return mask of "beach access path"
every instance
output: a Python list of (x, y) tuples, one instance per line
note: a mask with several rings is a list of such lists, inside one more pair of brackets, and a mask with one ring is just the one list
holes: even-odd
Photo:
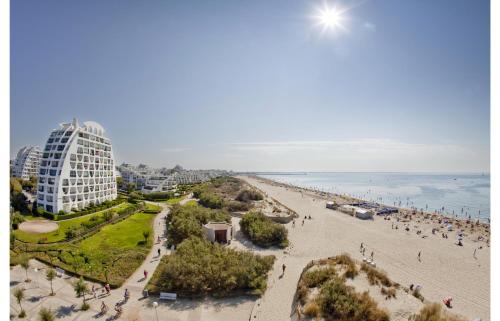
[[(425, 239), (416, 234), (413, 228), (408, 232), (401, 228), (397, 230), (391, 229), (391, 221), (386, 221), (379, 217), (369, 221), (360, 220), (340, 212), (325, 208), (325, 201), (300, 192), (296, 189), (273, 185), (252, 177), (239, 177), (300, 214), (293, 229), (291, 222), (286, 225), (289, 232), (290, 247), (284, 250), (259, 250), (241, 236), (233, 219), (236, 231), (236, 239), (231, 246), (254, 251), (264, 254), (276, 254), (277, 260), (268, 282), (268, 289), (255, 306), (252, 313), (252, 320), (280, 321), (294, 319), (292, 303), (300, 273), (306, 264), (312, 260), (334, 256), (346, 252), (359, 261), (363, 258), (359, 250), (361, 242), (365, 244), (367, 257), (374, 251), (374, 260), (378, 267), (386, 271), (391, 279), (407, 287), (411, 284), (422, 285), (422, 294), (428, 301), (439, 302), (448, 295), (453, 298), (453, 307), (450, 311), (464, 316), (471, 320), (478, 317), (484, 321), (489, 320), (490, 302), (490, 248), (485, 245), (465, 240), (463, 247), (455, 245), (455, 238), (444, 239), (439, 235), (428, 234)], [(305, 215), (312, 215), (312, 220), (306, 220), (302, 227), (302, 221)], [(281, 264), (286, 264), (286, 273), (281, 277)], [(477, 251), (476, 260), (473, 256), (473, 250), (481, 245), (482, 249)], [(416, 257), (421, 250), (421, 263)]]

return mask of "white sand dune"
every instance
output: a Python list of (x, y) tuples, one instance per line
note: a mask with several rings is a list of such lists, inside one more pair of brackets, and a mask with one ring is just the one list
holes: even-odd
[[(483, 320), (489, 320), (490, 302), (490, 248), (485, 245), (465, 240), (463, 248), (454, 244), (455, 238), (450, 234), (450, 239), (444, 239), (439, 235), (430, 234), (424, 239), (412, 232), (407, 232), (402, 229), (395, 230), (391, 229), (391, 222), (378, 217), (373, 221), (362, 221), (342, 213), (325, 208), (325, 201), (304, 195), (292, 189), (272, 185), (250, 177), (240, 177), (297, 212), (301, 218), (296, 221), (296, 227), (292, 229), (292, 224), (287, 224), (291, 246), (286, 251), (278, 250), (261, 250), (262, 254), (275, 254), (278, 259), (270, 277), (268, 290), (255, 307), (253, 320), (281, 321), (290, 319), (292, 312), (292, 303), (299, 275), (306, 264), (311, 260), (333, 256), (347, 251), (354, 259), (362, 259), (359, 249), (361, 241), (367, 246), (366, 256), (374, 251), (374, 259), (378, 266), (386, 271), (392, 280), (406, 286), (412, 283), (422, 285), (422, 295), (429, 301), (441, 302), (444, 297), (451, 296), (453, 300), (453, 307), (450, 311), (471, 319), (479, 317)], [(233, 247), (247, 248), (252, 246), (235, 241)], [(284, 262), (287, 266), (285, 276), (280, 278), (281, 266)], [(311, 215), (313, 220), (306, 220), (302, 227), (302, 218), (306, 215)], [(483, 245), (482, 249), (477, 251), (477, 260), (473, 256), (473, 252), (479, 245)], [(416, 258), (419, 251), (423, 254), (421, 262)]]

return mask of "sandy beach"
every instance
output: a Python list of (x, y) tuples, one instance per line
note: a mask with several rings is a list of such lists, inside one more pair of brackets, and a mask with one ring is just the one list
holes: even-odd
[[(362, 241), (367, 248), (365, 256), (374, 253), (374, 260), (378, 267), (386, 271), (391, 279), (406, 287), (414, 283), (422, 286), (421, 292), (427, 301), (438, 302), (450, 295), (453, 299), (453, 306), (449, 311), (461, 315), (469, 319), (480, 318), (484, 321), (489, 320), (490, 302), (490, 249), (484, 241), (477, 241), (477, 235), (472, 233), (463, 239), (463, 246), (456, 245), (456, 230), (448, 232), (449, 238), (443, 238), (441, 232), (431, 233), (432, 228), (439, 225), (436, 217), (434, 221), (418, 217), (407, 223), (375, 217), (374, 220), (363, 221), (340, 212), (325, 208), (326, 200), (317, 197), (312, 193), (303, 193), (299, 189), (270, 183), (254, 177), (239, 177), (298, 213), (300, 217), (294, 229), (291, 223), (287, 224), (291, 246), (285, 250), (258, 250), (264, 254), (273, 254), (277, 256), (276, 265), (270, 277), (268, 290), (255, 306), (252, 313), (253, 320), (281, 320), (294, 319), (292, 304), (298, 279), (305, 265), (312, 260), (334, 256), (345, 252), (360, 261), (363, 257), (359, 250)], [(255, 250), (252, 245), (238, 237), (231, 246)], [(280, 267), (284, 263), (287, 267), (285, 275), (280, 277), (281, 271)], [(306, 215), (311, 215), (312, 219), (307, 221), (302, 225), (302, 218)], [(399, 311), (403, 319), (408, 311)], [(399, 229), (392, 229), (395, 223), (399, 224)], [(401, 227), (408, 223), (409, 231)], [(421, 251), (421, 261), (417, 256)], [(417, 230), (423, 231), (417, 234)]]

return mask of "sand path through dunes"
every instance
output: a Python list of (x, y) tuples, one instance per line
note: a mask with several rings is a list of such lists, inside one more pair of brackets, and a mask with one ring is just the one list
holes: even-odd
[[(455, 237), (450, 235), (450, 239), (443, 239), (438, 235), (429, 234), (425, 239), (417, 235), (414, 230), (407, 232), (402, 229), (395, 230), (391, 229), (391, 221), (385, 221), (377, 216), (374, 221), (363, 221), (339, 212), (325, 208), (325, 202), (283, 187), (270, 185), (254, 178), (240, 177), (297, 212), (301, 218), (296, 221), (296, 227), (292, 228), (291, 223), (287, 224), (291, 246), (288, 254), (276, 250), (264, 251), (276, 255), (278, 259), (274, 270), (270, 277), (269, 287), (256, 310), (257, 319), (266, 320), (285, 320), (290, 318), (292, 301), (299, 275), (303, 268), (310, 260), (332, 256), (345, 252), (349, 253), (353, 258), (362, 259), (359, 249), (361, 241), (367, 246), (366, 257), (373, 251), (376, 265), (386, 271), (391, 279), (405, 286), (412, 284), (419, 284), (423, 287), (421, 292), (428, 301), (440, 302), (445, 296), (453, 297), (453, 307), (450, 311), (463, 315), (469, 319), (479, 317), (483, 320), (489, 320), (490, 301), (490, 249), (483, 244), (465, 241), (463, 248), (455, 245)], [(285, 276), (279, 279), (280, 268), (284, 261), (287, 266)], [(301, 223), (304, 215), (311, 215), (313, 219), (305, 221), (304, 227)], [(477, 251), (477, 260), (473, 256), (473, 252), (479, 245), (483, 245), (482, 249)], [(417, 258), (418, 251), (422, 253), (420, 263)]]

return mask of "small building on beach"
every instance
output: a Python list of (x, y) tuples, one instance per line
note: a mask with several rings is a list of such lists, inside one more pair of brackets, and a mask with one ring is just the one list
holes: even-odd
[(342, 212), (343, 212), (364, 220), (373, 218), (373, 211), (355, 206), (349, 205), (343, 205), (339, 207)]
[(209, 222), (203, 226), (204, 232), (205, 232), (205, 236), (209, 241), (224, 244), (229, 244), (232, 238), (233, 232), (232, 225), (228, 223), (224, 222)]

